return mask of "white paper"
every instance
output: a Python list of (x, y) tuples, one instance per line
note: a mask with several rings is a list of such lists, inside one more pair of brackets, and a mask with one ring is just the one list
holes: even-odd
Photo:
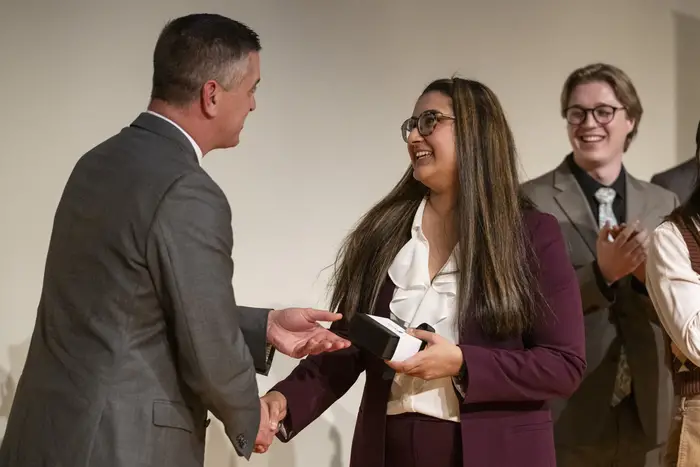
[(399, 337), (399, 341), (394, 353), (390, 359), (392, 361), (403, 361), (413, 356), (419, 351), (423, 341), (407, 333), (406, 330), (389, 318), (367, 315)]

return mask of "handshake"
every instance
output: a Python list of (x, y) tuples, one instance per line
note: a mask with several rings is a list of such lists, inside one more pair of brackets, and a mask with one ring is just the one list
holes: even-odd
[(266, 453), (278, 432), (282, 422), (287, 414), (287, 401), (284, 395), (276, 391), (271, 391), (260, 399), (261, 407), (261, 417), (259, 430), (255, 441), (254, 452), (259, 453)]
[[(425, 349), (404, 360), (385, 360), (384, 363), (395, 372), (427, 381), (448, 377), (459, 377), (464, 363), (464, 358), (461, 348), (447, 339), (434, 332), (420, 329), (409, 329), (408, 333), (421, 340), (427, 344)], [(281, 429), (285, 441), (291, 434), (284, 431), (282, 421), (288, 416), (288, 401), (286, 396), (278, 391), (271, 391), (260, 398), (261, 412), (259, 428), (254, 445), (254, 453), (266, 453)], [(297, 397), (289, 393), (290, 398)]]
[[(267, 331), (267, 340), (283, 353), (293, 358), (302, 358), (306, 356), (336, 351), (350, 346), (350, 342), (318, 324), (323, 321), (334, 322), (342, 319), (342, 315), (327, 311), (308, 308), (289, 308), (281, 310), (274, 310), (269, 312)], [(267, 451), (279, 429), (280, 422), (286, 417), (287, 400), (281, 393), (273, 391), (261, 398), (261, 415), (259, 429), (255, 443), (254, 452), (263, 453)]]

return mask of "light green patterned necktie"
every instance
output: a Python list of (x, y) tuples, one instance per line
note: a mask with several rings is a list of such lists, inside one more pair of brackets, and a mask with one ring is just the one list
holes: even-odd
[[(614, 389), (612, 398), (611, 405), (616, 406), (623, 399), (631, 393), (631, 374), (624, 346), (621, 346)], [(611, 228), (619, 224), (618, 223), (613, 210), (613, 202), (616, 196), (615, 189), (604, 187), (597, 190), (595, 194), (595, 198), (599, 203), (598, 220), (599, 228), (602, 228), (607, 222)]]

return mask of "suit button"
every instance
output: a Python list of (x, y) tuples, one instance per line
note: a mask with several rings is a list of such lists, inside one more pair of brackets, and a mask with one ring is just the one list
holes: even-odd
[(211, 420), (210, 419), (206, 419), (204, 423), (204, 427), (207, 428), (208, 428), (211, 422)]
[(246, 438), (243, 434), (239, 434), (236, 438), (236, 443), (238, 444), (239, 448), (243, 450), (247, 448), (248, 442)]

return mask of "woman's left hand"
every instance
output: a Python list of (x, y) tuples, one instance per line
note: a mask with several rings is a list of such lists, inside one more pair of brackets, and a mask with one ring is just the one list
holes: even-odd
[(386, 364), (397, 372), (427, 380), (431, 380), (446, 377), (457, 376), (463, 363), (463, 355), (460, 348), (443, 337), (435, 333), (416, 329), (412, 329), (408, 332), (415, 337), (428, 343), (427, 348), (406, 360), (400, 362), (390, 361), (386, 361)]

